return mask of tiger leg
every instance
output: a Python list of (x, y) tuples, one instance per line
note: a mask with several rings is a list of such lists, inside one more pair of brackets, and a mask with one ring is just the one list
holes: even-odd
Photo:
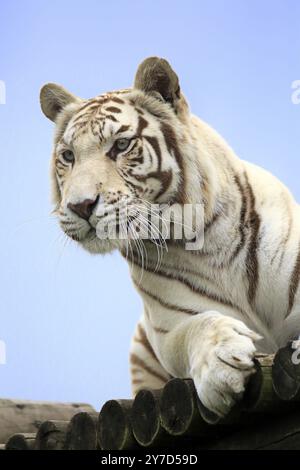
[(147, 338), (144, 323), (144, 319), (142, 316), (136, 327), (134, 335), (131, 342), (130, 355), (130, 365), (131, 383), (133, 396), (135, 396), (139, 390), (146, 388), (155, 389), (162, 388), (171, 377), (162, 366), (157, 358), (153, 349)]

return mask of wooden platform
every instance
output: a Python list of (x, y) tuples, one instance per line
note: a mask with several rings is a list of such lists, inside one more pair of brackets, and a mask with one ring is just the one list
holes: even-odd
[(191, 380), (171, 379), (162, 390), (141, 390), (133, 400), (128, 399), (110, 400), (104, 404), (100, 412), (96, 412), (90, 405), (78, 403), (70, 404), (0, 400), (0, 450), (124, 450), (142, 448), (187, 450), (216, 449), (243, 449), (247, 450), (262, 449), (300, 449), (300, 365), (295, 362), (294, 345), (290, 343), (274, 356), (258, 355), (256, 359), (256, 374), (251, 377), (243, 398), (235, 407), (226, 418), (222, 419), (207, 410), (200, 402)]

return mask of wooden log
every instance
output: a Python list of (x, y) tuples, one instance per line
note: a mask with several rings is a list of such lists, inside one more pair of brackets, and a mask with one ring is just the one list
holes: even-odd
[(162, 391), (160, 390), (151, 390), (146, 389), (138, 391), (133, 403), (131, 415), (132, 430), (135, 438), (139, 445), (146, 447), (152, 446), (153, 447), (167, 445), (170, 439), (165, 429), (162, 427), (159, 402)]
[(80, 412), (73, 416), (68, 426), (66, 435), (65, 450), (96, 450), (97, 446), (97, 432), (98, 414), (94, 413)]
[(133, 400), (108, 400), (103, 406), (100, 412), (99, 417), (97, 430), (98, 442), (98, 447), (104, 450), (125, 450), (134, 448), (137, 446), (136, 441), (133, 435), (131, 425), (131, 412)]
[(243, 410), (254, 413), (279, 413), (287, 408), (280, 400), (274, 390), (272, 378), (272, 370), (274, 355), (268, 355), (262, 354), (255, 357), (255, 365), (256, 373), (250, 377), (241, 404), (242, 411)]
[(237, 425), (252, 422), (256, 422), (257, 418), (255, 414), (267, 413), (272, 414), (276, 414), (290, 408), (285, 406), (279, 399), (274, 390), (272, 380), (272, 368), (274, 355), (257, 354), (255, 358), (255, 373), (251, 375), (248, 382), (244, 393), (241, 398), (233, 408), (229, 414), (224, 419), (220, 419), (212, 414), (207, 414), (205, 409), (199, 401), (198, 405), (199, 411), (204, 420), (211, 424), (219, 424), (223, 426)]
[(203, 437), (214, 436), (218, 438), (238, 427), (248, 425), (255, 422), (260, 418), (257, 415), (264, 413), (275, 414), (292, 409), (291, 404), (287, 404), (280, 401), (273, 388), (272, 379), (272, 372), (273, 356), (269, 356), (261, 354), (256, 356), (255, 363), (256, 373), (251, 376), (242, 399), (231, 411), (225, 418), (221, 419), (213, 413), (206, 409), (199, 400), (193, 382), (189, 379), (172, 379), (167, 383), (162, 392), (160, 403), (162, 425), (167, 432), (174, 436), (180, 436)]
[(274, 362), (276, 359), (276, 354), (274, 360), (274, 355), (257, 354), (255, 358), (255, 366), (256, 372), (250, 377), (241, 400), (224, 419), (208, 420), (203, 412), (203, 405), (198, 403), (201, 416), (208, 422), (215, 424), (228, 425), (241, 424), (245, 423), (256, 422), (257, 418), (256, 415), (264, 414), (266, 413), (270, 415), (286, 412), (295, 408), (292, 403), (283, 402), (276, 392), (274, 385)]
[(165, 386), (162, 392), (160, 400), (161, 423), (164, 429), (170, 434), (174, 436), (180, 436), (184, 435), (189, 436), (204, 436), (209, 433), (211, 428), (203, 419), (200, 414), (198, 407), (198, 398), (196, 390), (192, 380), (185, 380), (174, 378), (169, 381)]
[(66, 438), (66, 434), (69, 423), (68, 421), (48, 420), (41, 424), (37, 433), (35, 444), (35, 450), (63, 450), (65, 447)]
[(300, 401), (300, 341), (290, 341), (286, 346), (278, 350), (275, 356), (272, 371), (273, 386), (277, 395), (281, 400), (288, 401), (292, 400), (296, 401)]
[(160, 448), (166, 448), (171, 449), (183, 447), (187, 448), (191, 446), (192, 443), (190, 439), (183, 437), (172, 436), (166, 431), (162, 425), (160, 406), (160, 402), (162, 390), (150, 390), (146, 389), (138, 392), (134, 400), (131, 413), (131, 421), (133, 434), (138, 444), (143, 447)]
[[(196, 445), (200, 447), (205, 448), (207, 444), (216, 442), (222, 437), (232, 431), (230, 426), (218, 425), (219, 417), (216, 425), (212, 425), (205, 421), (199, 409), (199, 399), (193, 381), (188, 379), (184, 380), (180, 379), (171, 379), (165, 386), (162, 393), (160, 402), (161, 418), (162, 425), (167, 432), (178, 440), (182, 440), (183, 445), (192, 447)], [(207, 410), (204, 416), (209, 416)]]
[(6, 450), (34, 450), (36, 434), (34, 433), (22, 433), (24, 434), (19, 433), (14, 435), (9, 438), (6, 444)]
[(163, 389), (160, 401), (161, 421), (163, 427), (170, 435), (175, 436), (196, 439), (199, 445), (200, 440), (203, 445), (208, 439), (212, 440), (216, 440), (231, 432), (233, 427), (242, 424), (239, 419), (241, 412), (234, 409), (227, 418), (221, 419), (206, 409), (200, 402), (193, 381), (189, 379), (180, 379), (176, 378), (169, 381)]
[(46, 420), (70, 420), (73, 415), (81, 411), (91, 412), (95, 412), (95, 409), (90, 405), (82, 403), (66, 403), (46, 402), (0, 399), (0, 442), (6, 442), (9, 437), (17, 433), (33, 433), (37, 432), (39, 425)]
[(237, 431), (213, 444), (205, 446), (205, 449), (214, 450), (300, 450), (300, 411), (294, 411), (286, 415), (262, 415), (262, 419), (257, 423), (249, 426)]

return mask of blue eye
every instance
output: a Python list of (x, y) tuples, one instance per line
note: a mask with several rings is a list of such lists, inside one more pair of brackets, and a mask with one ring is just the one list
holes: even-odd
[(116, 148), (120, 151), (124, 151), (129, 147), (130, 141), (130, 140), (125, 138), (121, 138), (117, 140), (116, 140), (115, 144)]
[(67, 150), (62, 153), (62, 155), (64, 160), (68, 163), (73, 163), (75, 159), (74, 154), (71, 150)]

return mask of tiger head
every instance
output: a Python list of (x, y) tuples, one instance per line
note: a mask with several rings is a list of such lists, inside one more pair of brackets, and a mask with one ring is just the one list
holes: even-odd
[[(43, 113), (56, 124), (53, 156), (51, 165), (53, 201), (60, 225), (67, 235), (78, 242), (90, 252), (106, 252), (119, 247), (123, 242), (116, 238), (103, 240), (97, 236), (97, 227), (99, 223), (109, 219), (124, 207), (135, 209), (146, 215), (150, 205), (178, 203), (183, 204), (187, 195), (185, 184), (185, 169), (184, 154), (188, 154), (188, 147), (193, 144), (188, 142), (186, 129), (189, 124), (189, 110), (185, 99), (181, 93), (178, 78), (166, 60), (151, 56), (138, 66), (133, 88), (105, 93), (92, 99), (84, 100), (74, 96), (62, 87), (55, 84), (47, 84), (41, 89), (40, 100)], [(124, 223), (129, 224), (135, 216), (128, 216)]]

